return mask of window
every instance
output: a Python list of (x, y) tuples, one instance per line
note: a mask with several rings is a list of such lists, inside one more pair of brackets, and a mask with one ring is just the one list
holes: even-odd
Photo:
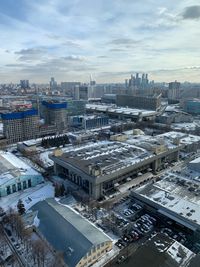
[(23, 189), (26, 189), (27, 188), (27, 184), (26, 181), (23, 181)]
[(32, 186), (31, 181), (31, 179), (29, 179), (28, 182), (28, 187), (31, 187)]
[(14, 184), (13, 183), (12, 188), (13, 193), (16, 192), (16, 185)]
[(19, 192), (22, 188), (21, 185), (21, 183), (20, 181), (17, 185), (18, 189)]
[(7, 186), (6, 192), (7, 190), (7, 195), (11, 194), (11, 190), (10, 186)]

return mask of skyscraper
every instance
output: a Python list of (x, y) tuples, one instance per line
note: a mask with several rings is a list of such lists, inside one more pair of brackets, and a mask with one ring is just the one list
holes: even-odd
[(20, 83), (21, 89), (25, 89), (29, 88), (29, 80), (20, 80)]
[(50, 89), (51, 91), (57, 89), (57, 83), (54, 78), (55, 77), (51, 77), (50, 84)]

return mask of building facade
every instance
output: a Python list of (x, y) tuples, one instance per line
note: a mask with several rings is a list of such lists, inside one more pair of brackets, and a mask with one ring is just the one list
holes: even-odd
[(100, 127), (105, 126), (109, 124), (109, 118), (106, 116), (74, 116), (70, 118), (70, 125), (75, 127), (78, 126), (83, 128), (86, 129), (100, 128)]
[(135, 96), (129, 95), (117, 95), (116, 98), (116, 102), (117, 106), (134, 108), (150, 110), (156, 110), (160, 108), (161, 104), (161, 95), (153, 96), (139, 96), (133, 95)]
[(184, 110), (189, 113), (191, 114), (198, 115), (200, 114), (200, 99), (189, 99), (191, 100), (186, 100), (184, 104)]
[(38, 137), (38, 124), (39, 120), (38, 111), (34, 109), (28, 109), (28, 110), (12, 112), (8, 113), (1, 114), (3, 125), (3, 133), (7, 140), (9, 144), (30, 139), (34, 139)]
[(66, 129), (67, 123), (67, 110), (66, 112), (67, 107), (67, 103), (65, 102), (46, 101), (42, 101), (42, 115), (45, 121), (45, 124), (50, 125), (56, 125), (56, 128), (59, 133), (61, 133)]
[(9, 152), (0, 151), (0, 197), (4, 197), (13, 193), (24, 190), (28, 188), (36, 186), (38, 184), (42, 183), (44, 180), (41, 174), (36, 171), (33, 169), (28, 165), (18, 158), (11, 153)]
[(180, 84), (181, 86), (180, 82), (174, 81), (176, 82), (171, 82), (169, 83), (168, 94), (168, 99), (172, 101), (172, 100), (176, 100), (180, 99)]
[(104, 142), (96, 143), (92, 146), (82, 149), (81, 148), (76, 153), (72, 152), (51, 155), (50, 157), (54, 162), (54, 170), (56, 175), (64, 177), (83, 188), (89, 195), (95, 199), (98, 199), (105, 195), (114, 189), (115, 184), (123, 182), (129, 177), (135, 178), (139, 172), (146, 171), (150, 168), (154, 171), (156, 171), (163, 168), (167, 162), (177, 161), (179, 157), (179, 153), (181, 146), (176, 146), (171, 149), (159, 149), (158, 145), (154, 151), (148, 152), (142, 148), (133, 147), (125, 143), (113, 142), (106, 143)]

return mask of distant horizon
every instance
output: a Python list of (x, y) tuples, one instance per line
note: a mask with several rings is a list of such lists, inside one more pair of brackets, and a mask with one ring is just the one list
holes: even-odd
[(130, 74), (137, 72), (144, 72), (149, 74), (150, 80), (157, 82), (168, 82), (176, 80), (181, 82), (188, 81), (195, 83), (200, 82), (200, 26), (200, 4), (198, 0), (169, 0), (164, 2), (160, 0), (142, 0), (138, 1), (126, 0), (99, 0), (95, 1), (89, 0), (37, 0), (33, 1), (25, 0), (1, 0), (0, 21), (1, 44), (0, 53), (1, 58), (0, 69), (0, 83), (7, 83), (12, 80), (15, 84), (21, 79), (27, 79), (34, 83), (47, 83), (52, 75), (58, 81), (77, 81), (86, 82), (91, 75), (100, 83), (118, 83), (129, 78)]

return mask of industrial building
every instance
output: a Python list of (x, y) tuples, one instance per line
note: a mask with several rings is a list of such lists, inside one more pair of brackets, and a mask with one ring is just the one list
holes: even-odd
[(148, 184), (131, 192), (132, 197), (151, 211), (159, 216), (163, 216), (169, 218), (174, 221), (178, 224), (200, 235), (200, 205), (199, 207), (200, 199), (200, 183), (199, 172), (188, 170), (176, 170), (165, 174), (161, 181), (157, 182), (153, 184)]
[(30, 139), (34, 139), (38, 137), (39, 124), (39, 120), (38, 111), (34, 109), (26, 109), (28, 110), (16, 111), (1, 114), (3, 125), (3, 133), (9, 144)]
[(68, 179), (81, 187), (91, 196), (96, 199), (98, 199), (114, 190), (117, 184), (125, 183), (129, 178), (133, 179), (137, 176), (139, 172), (145, 172), (149, 170), (155, 172), (167, 167), (168, 164), (178, 160), (180, 151), (190, 151), (200, 146), (200, 137), (174, 132), (169, 132), (155, 137), (142, 135), (143, 136), (129, 136), (126, 141), (119, 142), (115, 141), (106, 141), (91, 143), (77, 147), (72, 151), (64, 153), (61, 151), (57, 151), (49, 157), (54, 161), (54, 170), (56, 174)]
[(84, 115), (86, 116), (72, 116), (70, 119), (70, 125), (74, 127), (81, 127), (85, 129), (99, 128), (101, 127), (109, 124), (109, 120), (108, 116), (102, 115), (103, 116), (93, 115), (88, 116)]
[(43, 178), (41, 174), (36, 171), (24, 162), (14, 155), (12, 153), (8, 152), (0, 151), (0, 197), (3, 197), (16, 192), (19, 191), (35, 186), (40, 183), (43, 182)]
[(67, 103), (65, 102), (61, 102), (50, 100), (52, 101), (42, 101), (42, 108), (41, 112), (46, 124), (49, 125), (56, 125), (56, 130), (57, 128), (58, 133), (62, 133), (65, 128), (66, 130), (67, 122), (67, 115), (66, 117), (67, 112), (66, 111), (67, 107)]
[(133, 108), (143, 109), (150, 110), (154, 110), (154, 111), (158, 110), (161, 106), (161, 95), (146, 96), (130, 95), (117, 95), (116, 98), (116, 102), (117, 106)]
[(156, 118), (156, 122), (164, 124), (179, 123), (188, 123), (193, 122), (193, 117), (189, 114), (185, 112), (181, 111), (165, 111), (164, 113), (160, 115)]
[(40, 221), (39, 229), (43, 234), (48, 241), (58, 251), (63, 251), (65, 261), (68, 267), (86, 267), (91, 266), (112, 249), (112, 242), (110, 238), (84, 218), (79, 214), (68, 207), (59, 203), (53, 199), (49, 199), (38, 203), (32, 208), (38, 211), (38, 217)]
[(131, 108), (123, 107), (119, 107), (113, 104), (114, 105), (104, 104), (86, 104), (86, 108), (87, 112), (92, 113), (103, 113), (107, 115), (112, 118), (116, 118), (121, 120), (126, 119), (130, 119), (133, 121), (150, 120), (154, 120), (158, 113), (154, 110), (150, 110)]

